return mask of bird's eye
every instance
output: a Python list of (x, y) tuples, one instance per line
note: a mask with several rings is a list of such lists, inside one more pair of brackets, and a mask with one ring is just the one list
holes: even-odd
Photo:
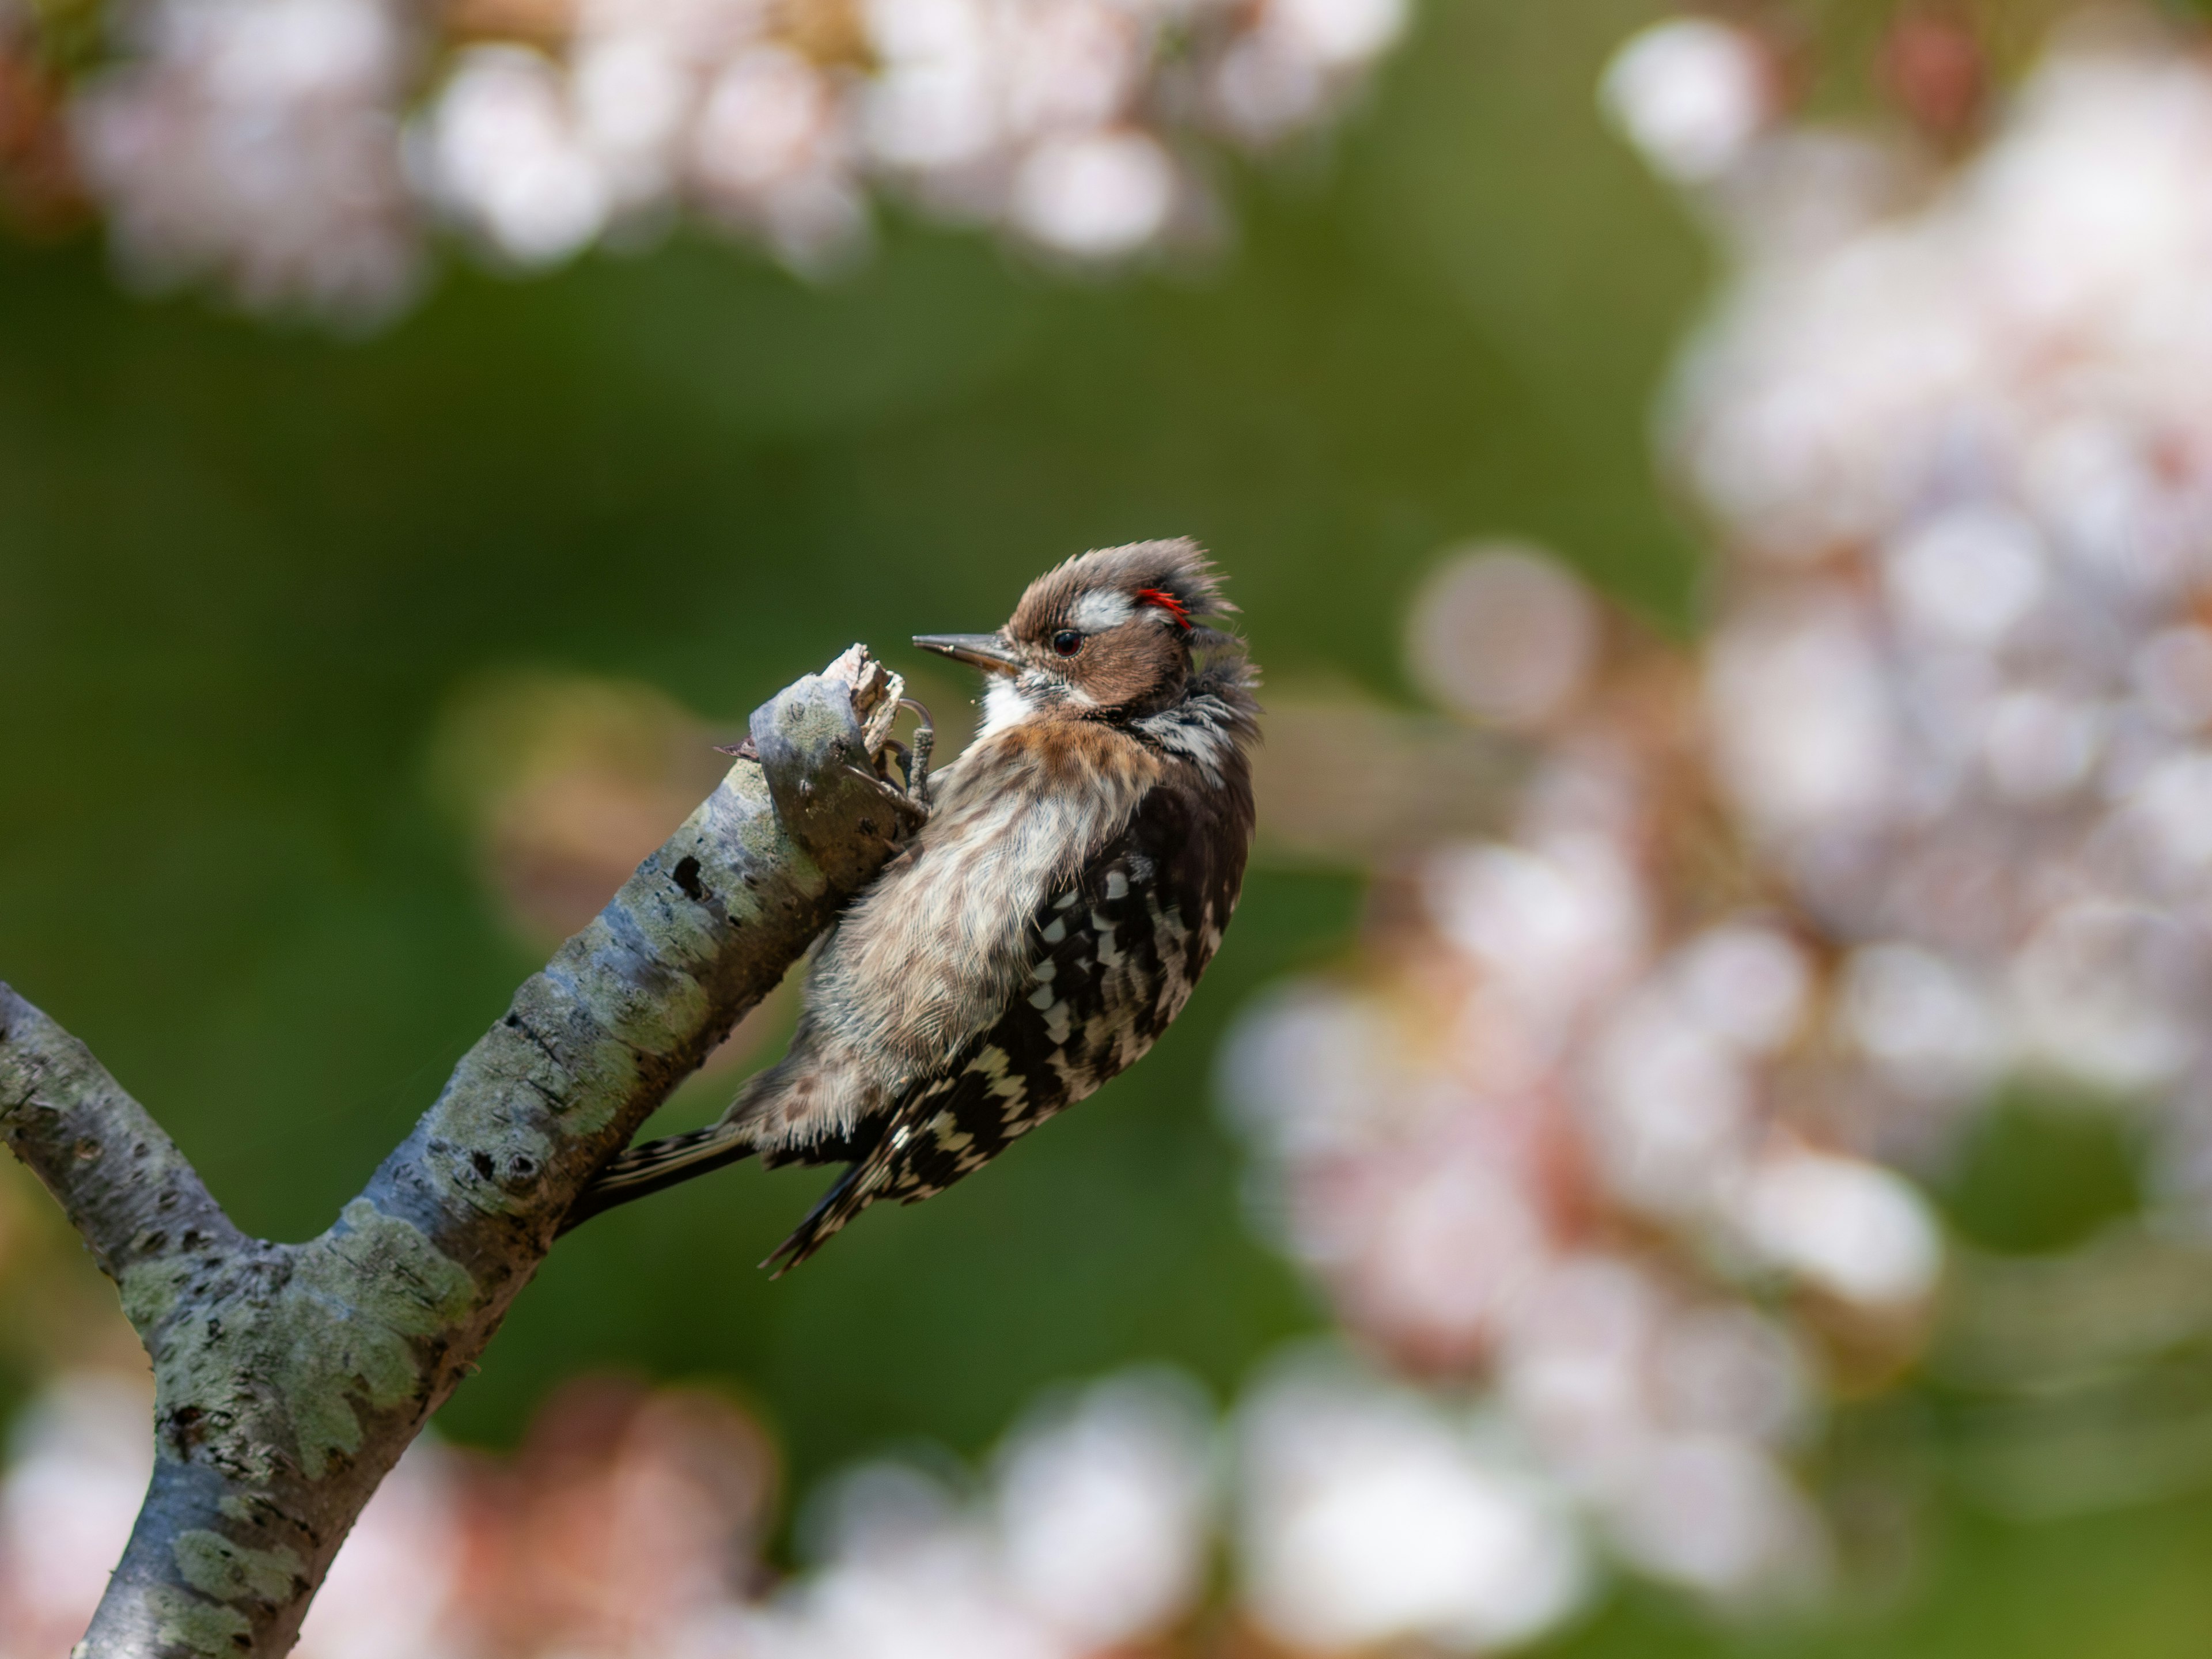
[(1084, 646), (1085, 635), (1074, 629), (1062, 629), (1052, 635), (1051, 645), (1055, 653), (1063, 657), (1072, 657), (1079, 653)]

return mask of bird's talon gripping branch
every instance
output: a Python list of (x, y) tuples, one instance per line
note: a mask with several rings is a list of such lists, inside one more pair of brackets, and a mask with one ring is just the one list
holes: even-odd
[(915, 714), (918, 723), (905, 764), (908, 794), (926, 806), (929, 801), (930, 768), (935, 735), (933, 719), (927, 707), (915, 698), (902, 696), (897, 706)]

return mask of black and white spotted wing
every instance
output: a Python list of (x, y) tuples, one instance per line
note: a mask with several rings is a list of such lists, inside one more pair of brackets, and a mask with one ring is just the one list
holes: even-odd
[(1140, 804), (1122, 834), (1096, 854), (1071, 884), (1051, 894), (1030, 924), (1035, 952), (1030, 979), (992, 1027), (975, 1038), (946, 1073), (917, 1083), (895, 1109), (861, 1126), (849, 1142), (805, 1148), (806, 1163), (857, 1160), (771, 1258), (782, 1270), (799, 1264), (867, 1205), (889, 1199), (910, 1204), (937, 1194), (992, 1159), (1012, 1140), (1089, 1094), (1144, 1054), (1182, 1008), (1219, 943), (1240, 890), (1248, 837), (1194, 821), (1205, 799), (1181, 790), (1153, 789)]

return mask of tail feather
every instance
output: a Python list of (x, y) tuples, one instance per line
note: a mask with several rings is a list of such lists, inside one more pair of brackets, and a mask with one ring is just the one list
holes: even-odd
[(760, 1266), (772, 1270), (771, 1278), (779, 1278), (808, 1259), (872, 1201), (890, 1170), (884, 1160), (872, 1153), (850, 1166), (830, 1188), (795, 1229)]
[(702, 1129), (642, 1143), (614, 1158), (579, 1197), (563, 1221), (561, 1231), (565, 1233), (601, 1212), (744, 1159), (755, 1151), (749, 1129), (744, 1126), (724, 1121)]

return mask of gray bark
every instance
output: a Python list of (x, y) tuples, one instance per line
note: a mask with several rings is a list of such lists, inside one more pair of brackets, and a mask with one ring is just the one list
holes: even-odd
[(590, 1179), (786, 970), (893, 849), (905, 817), (878, 777), (899, 684), (856, 646), (823, 674), (803, 679), (752, 716), (755, 747), (666, 844), (643, 863), (597, 920), (519, 989), (507, 1014), (464, 1057), (434, 1104), (325, 1234), (296, 1245), (250, 1239), (234, 1226), (174, 1144), (76, 1039), (0, 983), (0, 1133), (54, 1194), (111, 1279), (155, 1370), (155, 1474), (127, 1549), (77, 1654), (97, 1659), (282, 1656), (291, 1648), (309, 1602), (360, 1510), (425, 1422), (477, 1359)]

